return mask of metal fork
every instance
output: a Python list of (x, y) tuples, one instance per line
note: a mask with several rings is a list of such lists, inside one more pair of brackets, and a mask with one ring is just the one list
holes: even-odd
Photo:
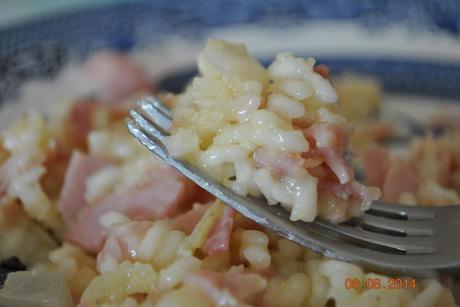
[(363, 216), (344, 223), (335, 224), (319, 219), (309, 223), (289, 221), (289, 213), (279, 206), (268, 206), (263, 199), (240, 196), (188, 162), (170, 157), (163, 143), (164, 137), (169, 135), (168, 131), (171, 127), (171, 110), (155, 97), (146, 97), (138, 101), (138, 110), (130, 110), (130, 117), (127, 121), (128, 129), (137, 140), (155, 154), (206, 190), (246, 217), (290, 240), (294, 241), (328, 257), (355, 263), (378, 272), (389, 274), (425, 277), (436, 276), (442, 273), (452, 274), (460, 270), (460, 206), (438, 207), (415, 207), (374, 202), (371, 207)]

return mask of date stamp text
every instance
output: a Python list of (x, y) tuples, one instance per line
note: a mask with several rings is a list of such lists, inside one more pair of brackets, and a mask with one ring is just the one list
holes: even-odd
[(409, 289), (416, 289), (416, 280), (413, 278), (390, 278), (386, 279), (376, 278), (368, 278), (361, 280), (357, 278), (347, 278), (344, 285), (346, 289), (386, 289), (390, 290)]

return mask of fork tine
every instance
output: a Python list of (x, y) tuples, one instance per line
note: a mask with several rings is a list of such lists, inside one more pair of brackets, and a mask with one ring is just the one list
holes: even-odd
[(168, 107), (166, 107), (160, 103), (157, 99), (152, 101), (153, 97), (150, 97), (139, 100), (137, 103), (139, 107), (153, 122), (167, 132), (171, 128), (172, 124), (172, 120), (170, 114), (166, 114), (163, 110)]
[(407, 254), (426, 254), (433, 253), (436, 249), (431, 245), (429, 240), (425, 237), (401, 237), (371, 232), (346, 224), (339, 224), (335, 225), (322, 221), (315, 221), (315, 222), (328, 229), (336, 232), (349, 239), (363, 243), (367, 243), (366, 247), (372, 248), (369, 244), (377, 245), (380, 249), (384, 248), (388, 249), (389, 248), (404, 252)]
[(155, 123), (151, 122), (135, 110), (130, 110), (129, 113), (131, 117), (143, 130), (152, 135), (161, 141), (163, 141), (164, 138), (169, 135), (169, 133), (156, 125)]
[(172, 110), (157, 98), (158, 97), (152, 96), (147, 96), (149, 97), (145, 97), (142, 99), (148, 102), (156, 108), (160, 110), (164, 115), (171, 119), (172, 117)]
[(151, 139), (151, 138), (147, 136), (143, 130), (145, 129), (139, 125), (135, 120), (131, 119), (127, 119), (126, 122), (128, 129), (133, 136), (141, 143), (150, 150), (165, 161), (167, 158), (167, 153), (164, 147)]
[(427, 236), (433, 234), (433, 220), (404, 220), (392, 219), (368, 214), (364, 214), (364, 215), (352, 221), (355, 225), (356, 224), (363, 226), (368, 226), (382, 230), (403, 233), (409, 236)]
[(402, 219), (412, 219), (416, 220), (433, 219), (435, 215), (430, 211), (420, 207), (414, 208), (407, 205), (397, 205), (383, 202), (379, 201), (374, 201), (371, 206), (370, 210), (367, 211), (368, 214), (380, 216), (385, 216), (389, 218)]

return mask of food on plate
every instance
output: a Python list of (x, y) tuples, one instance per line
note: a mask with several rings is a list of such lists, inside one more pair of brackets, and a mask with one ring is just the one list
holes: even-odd
[[(390, 277), (365, 270), (356, 265), (323, 257), (273, 233), (239, 214), (204, 191), (182, 175), (155, 157), (130, 136), (124, 123), (127, 107), (146, 89), (143, 77), (147, 72), (132, 67), (134, 60), (125, 55), (109, 56), (105, 54), (92, 57), (80, 70), (81, 78), (107, 78), (108, 74), (99, 71), (88, 76), (88, 66), (109, 60), (117, 62), (109, 69), (114, 75), (132, 78), (133, 83), (122, 91), (116, 88), (119, 81), (101, 80), (94, 96), (75, 99), (59, 114), (45, 116), (31, 109), (2, 132), (0, 139), (0, 288), (0, 306), (144, 306), (172, 307), (177, 306), (293, 306), (456, 306), (451, 291), (437, 279), (411, 279), (400, 288), (389, 289)], [(243, 194), (259, 195), (267, 193), (272, 202), (282, 202), (287, 208), (292, 197), (278, 179), (284, 176), (295, 179), (321, 198), (325, 191), (335, 191), (325, 199), (333, 205), (338, 201), (336, 190), (343, 198), (339, 212), (332, 211), (338, 220), (348, 217), (348, 198), (360, 187), (366, 194), (370, 189), (354, 181), (348, 161), (336, 160), (348, 150), (349, 123), (335, 113), (335, 91), (327, 81), (327, 68), (284, 53), (266, 70), (240, 46), (213, 40), (198, 59), (203, 75), (196, 78), (183, 95), (167, 94), (168, 102), (175, 109), (175, 133), (170, 143), (171, 150), (191, 159), (205, 158), (215, 164), (215, 177), (227, 179), (226, 184)], [(259, 188), (251, 175), (251, 163), (256, 163), (274, 187), (279, 187), (279, 195)], [(230, 146), (223, 132), (241, 128), (241, 135), (232, 135), (242, 146)], [(245, 151), (253, 156), (229, 168), (219, 162), (236, 157), (244, 157)], [(310, 212), (301, 211), (297, 217), (308, 220), (316, 217), (314, 202)], [(242, 132), (249, 128), (260, 129), (255, 141)], [(190, 109), (190, 100), (196, 100), (209, 108)], [(49, 101), (49, 108), (63, 107), (62, 101)], [(231, 147), (219, 152), (216, 148), (219, 142)], [(282, 137), (273, 139), (266, 129)], [(350, 287), (350, 279), (363, 287)], [(184, 143), (174, 142), (174, 137), (182, 138)], [(370, 279), (373, 287), (364, 287)]]
[(388, 149), (374, 144), (367, 147), (362, 154), (363, 167), (367, 183), (381, 188), (383, 201), (414, 205), (434, 206), (447, 205), (460, 205), (460, 133), (453, 131), (435, 139), (431, 134), (422, 138), (414, 139), (406, 147), (404, 151), (393, 153)]

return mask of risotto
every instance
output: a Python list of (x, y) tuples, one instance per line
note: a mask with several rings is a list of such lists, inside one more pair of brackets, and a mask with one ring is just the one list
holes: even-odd
[[(450, 290), (438, 280), (402, 278), (411, 282), (397, 288), (383, 287), (391, 282), (392, 277), (366, 271), (356, 265), (323, 257), (273, 233), (242, 216), (154, 157), (130, 136), (124, 124), (127, 108), (150, 87), (148, 75), (126, 56), (105, 51), (89, 59), (79, 73), (95, 84), (93, 98), (77, 99), (53, 117), (31, 110), (3, 131), (0, 141), (0, 271), (0, 306), (160, 306), (268, 306), (456, 306)], [(348, 122), (335, 112), (336, 93), (328, 81), (326, 68), (288, 53), (280, 53), (267, 70), (248, 54), (243, 46), (212, 40), (197, 60), (200, 73), (181, 96), (163, 96), (174, 108), (174, 129), (167, 146), (175, 155), (189, 159), (242, 195), (265, 196), (270, 204), (280, 204), (291, 212), (291, 219), (310, 221), (318, 215), (337, 222), (365, 210), (379, 192), (355, 181), (349, 162), (348, 138), (352, 130)], [(369, 280), (378, 282), (371, 288), (365, 286)]]
[(318, 215), (334, 222), (340, 222), (369, 208), (371, 202), (380, 196), (378, 189), (366, 187), (354, 180), (349, 143), (352, 126), (347, 120), (334, 111), (338, 96), (328, 80), (328, 67), (316, 66), (313, 58), (305, 60), (288, 52), (280, 53), (266, 69), (248, 54), (244, 46), (211, 40), (198, 58), (199, 76), (195, 78), (185, 92), (177, 97), (177, 104), (174, 110), (172, 135), (165, 140), (170, 154), (190, 160), (241, 195), (264, 196), (269, 205), (280, 204), (289, 211), (291, 220), (312, 221)]

